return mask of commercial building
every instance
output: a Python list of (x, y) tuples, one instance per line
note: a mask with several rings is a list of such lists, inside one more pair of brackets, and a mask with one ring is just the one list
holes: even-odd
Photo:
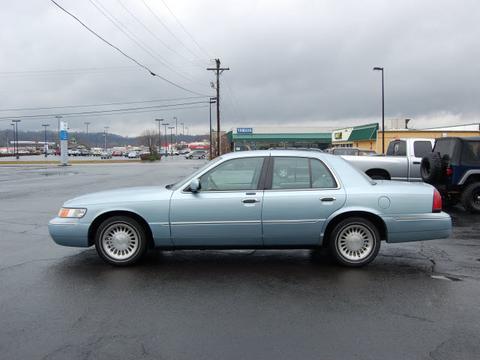
[(378, 122), (369, 124), (333, 130), (331, 135), (332, 141), (332, 146), (337, 147), (354, 147), (359, 148), (365, 150), (376, 150), (376, 143), (377, 135), (379, 127)]
[[(459, 125), (421, 129), (415, 129), (407, 128), (408, 121), (403, 128), (386, 128), (384, 138), (386, 151), (390, 142), (397, 139), (414, 138), (425, 138), (434, 139), (442, 137), (457, 137), (480, 136), (480, 124), (477, 123), (473, 124)], [(365, 150), (373, 150), (378, 153), (382, 153), (382, 138), (383, 132), (379, 128), (377, 123), (363, 125), (334, 130), (332, 133), (332, 146), (351, 147), (356, 147)], [(395, 125), (396, 121), (391, 123)]]
[(316, 148), (323, 149), (331, 146), (331, 134), (328, 130), (319, 132), (319, 128), (290, 128), (286, 127), (276, 128), (258, 127), (260, 128), (239, 128), (233, 129), (224, 135), (222, 141), (225, 146), (222, 152), (229, 151), (256, 150), (275, 148), (287, 148), (291, 147), (300, 148)]

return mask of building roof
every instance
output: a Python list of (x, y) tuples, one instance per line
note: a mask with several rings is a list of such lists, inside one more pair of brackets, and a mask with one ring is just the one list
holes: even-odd
[(283, 141), (315, 141), (325, 143), (331, 143), (331, 133), (280, 133), (258, 134), (237, 134), (232, 132), (228, 132), (227, 135), (230, 141), (270, 141), (274, 142)]
[(354, 127), (347, 141), (375, 140), (377, 136), (377, 132), (379, 127), (378, 123), (374, 123), (372, 124), (368, 124)]

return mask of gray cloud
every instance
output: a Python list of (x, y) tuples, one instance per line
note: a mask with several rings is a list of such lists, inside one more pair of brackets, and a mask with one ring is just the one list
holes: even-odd
[[(419, 127), (445, 123), (478, 121), (480, 112), (479, 94), (480, 50), (478, 44), (480, 3), (473, 1), (301, 1), (179, 1), (166, 1), (211, 57), (219, 57), (231, 70), (222, 74), (223, 118), (225, 127), (273, 125), (333, 127), (375, 121), (380, 113), (380, 74), (372, 71), (372, 66), (385, 66), (387, 118), (414, 118), (413, 125)], [(0, 84), (1, 108), (81, 104), (171, 98), (191, 95), (150, 76), (98, 40), (47, 1), (4, 3), (0, 18), (2, 51), (0, 55)], [(100, 14), (88, 1), (58, 0), (66, 7), (111, 41), (164, 76), (196, 91), (211, 93), (209, 85), (213, 74), (203, 69), (210, 64), (208, 59), (183, 31), (159, 1), (145, 0), (158, 14), (172, 32), (198, 57), (194, 58), (148, 11), (140, 1), (121, 0), (149, 29), (183, 57), (168, 50), (134, 21), (115, 0), (96, 0), (118, 18), (138, 37), (181, 72), (193, 78), (193, 82), (186, 81), (144, 52)], [(71, 128), (82, 129), (84, 121), (92, 121), (91, 130), (101, 130), (106, 124), (116, 133), (136, 135), (146, 128), (154, 128), (154, 117), (177, 118), (190, 126), (192, 132), (205, 132), (208, 126), (208, 108), (184, 110), (69, 119)], [(6, 72), (94, 68), (99, 70), (12, 74)], [(24, 120), (21, 127), (39, 128), (41, 120)], [(1, 112), (0, 116), (13, 116), (14, 112)], [(10, 127), (4, 120), (0, 126)]]

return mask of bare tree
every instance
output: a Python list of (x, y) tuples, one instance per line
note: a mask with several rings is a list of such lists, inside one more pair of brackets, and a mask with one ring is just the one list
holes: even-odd
[(145, 129), (147, 130), (144, 130), (140, 136), (139, 135), (138, 141), (140, 145), (143, 145), (148, 147), (151, 154), (157, 153), (156, 146), (156, 141), (158, 137), (158, 133), (154, 130), (150, 129)]

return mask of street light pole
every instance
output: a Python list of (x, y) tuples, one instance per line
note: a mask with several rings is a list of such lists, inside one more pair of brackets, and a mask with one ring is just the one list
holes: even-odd
[(107, 151), (107, 135), (109, 127), (110, 126), (105, 126), (104, 129), (105, 129), (104, 132), (104, 149), (106, 153)]
[(170, 140), (170, 150), (172, 156), (173, 154), (173, 146), (172, 148), (173, 140), (173, 129), (176, 127), (172, 126), (169, 126), (170, 131), (171, 129)]
[(170, 124), (168, 123), (163, 123), (162, 125), (164, 126), (165, 140), (165, 153), (168, 154), (168, 143), (167, 126)]
[(173, 118), (175, 121), (175, 145), (177, 145), (178, 131), (178, 121), (177, 117), (173, 117)]
[(161, 122), (165, 120), (163, 119), (155, 119), (156, 122), (158, 122), (158, 138), (159, 154), (161, 151), (162, 146), (161, 137)]
[(47, 158), (47, 127), (51, 125), (48, 124), (42, 124), (42, 125), (44, 128), (44, 146), (45, 158)]
[(209, 104), (209, 159), (211, 160), (213, 156), (212, 147), (212, 104), (215, 104), (216, 102), (216, 98), (211, 96)]
[(384, 118), (385, 120), (384, 113), (384, 68), (382, 67), (374, 67), (373, 70), (376, 71), (381, 71), (382, 87), (382, 154), (385, 154), (385, 125)]
[(15, 140), (14, 140), (16, 144), (16, 159), (19, 159), (19, 151), (18, 146), (19, 148), (18, 140), (19, 142), (18, 135), (18, 123), (22, 121), (18, 119), (16, 119), (11, 121), (14, 123), (15, 123)]
[(92, 123), (90, 122), (84, 122), (84, 123), (86, 126), (86, 135), (90, 134), (89, 133), (89, 125)]
[[(9, 124), (12, 126), (13, 138), (13, 153), (15, 156), (16, 151), (15, 153), (15, 124), (13, 123)], [(7, 153), (8, 151), (8, 144), (7, 146)]]

